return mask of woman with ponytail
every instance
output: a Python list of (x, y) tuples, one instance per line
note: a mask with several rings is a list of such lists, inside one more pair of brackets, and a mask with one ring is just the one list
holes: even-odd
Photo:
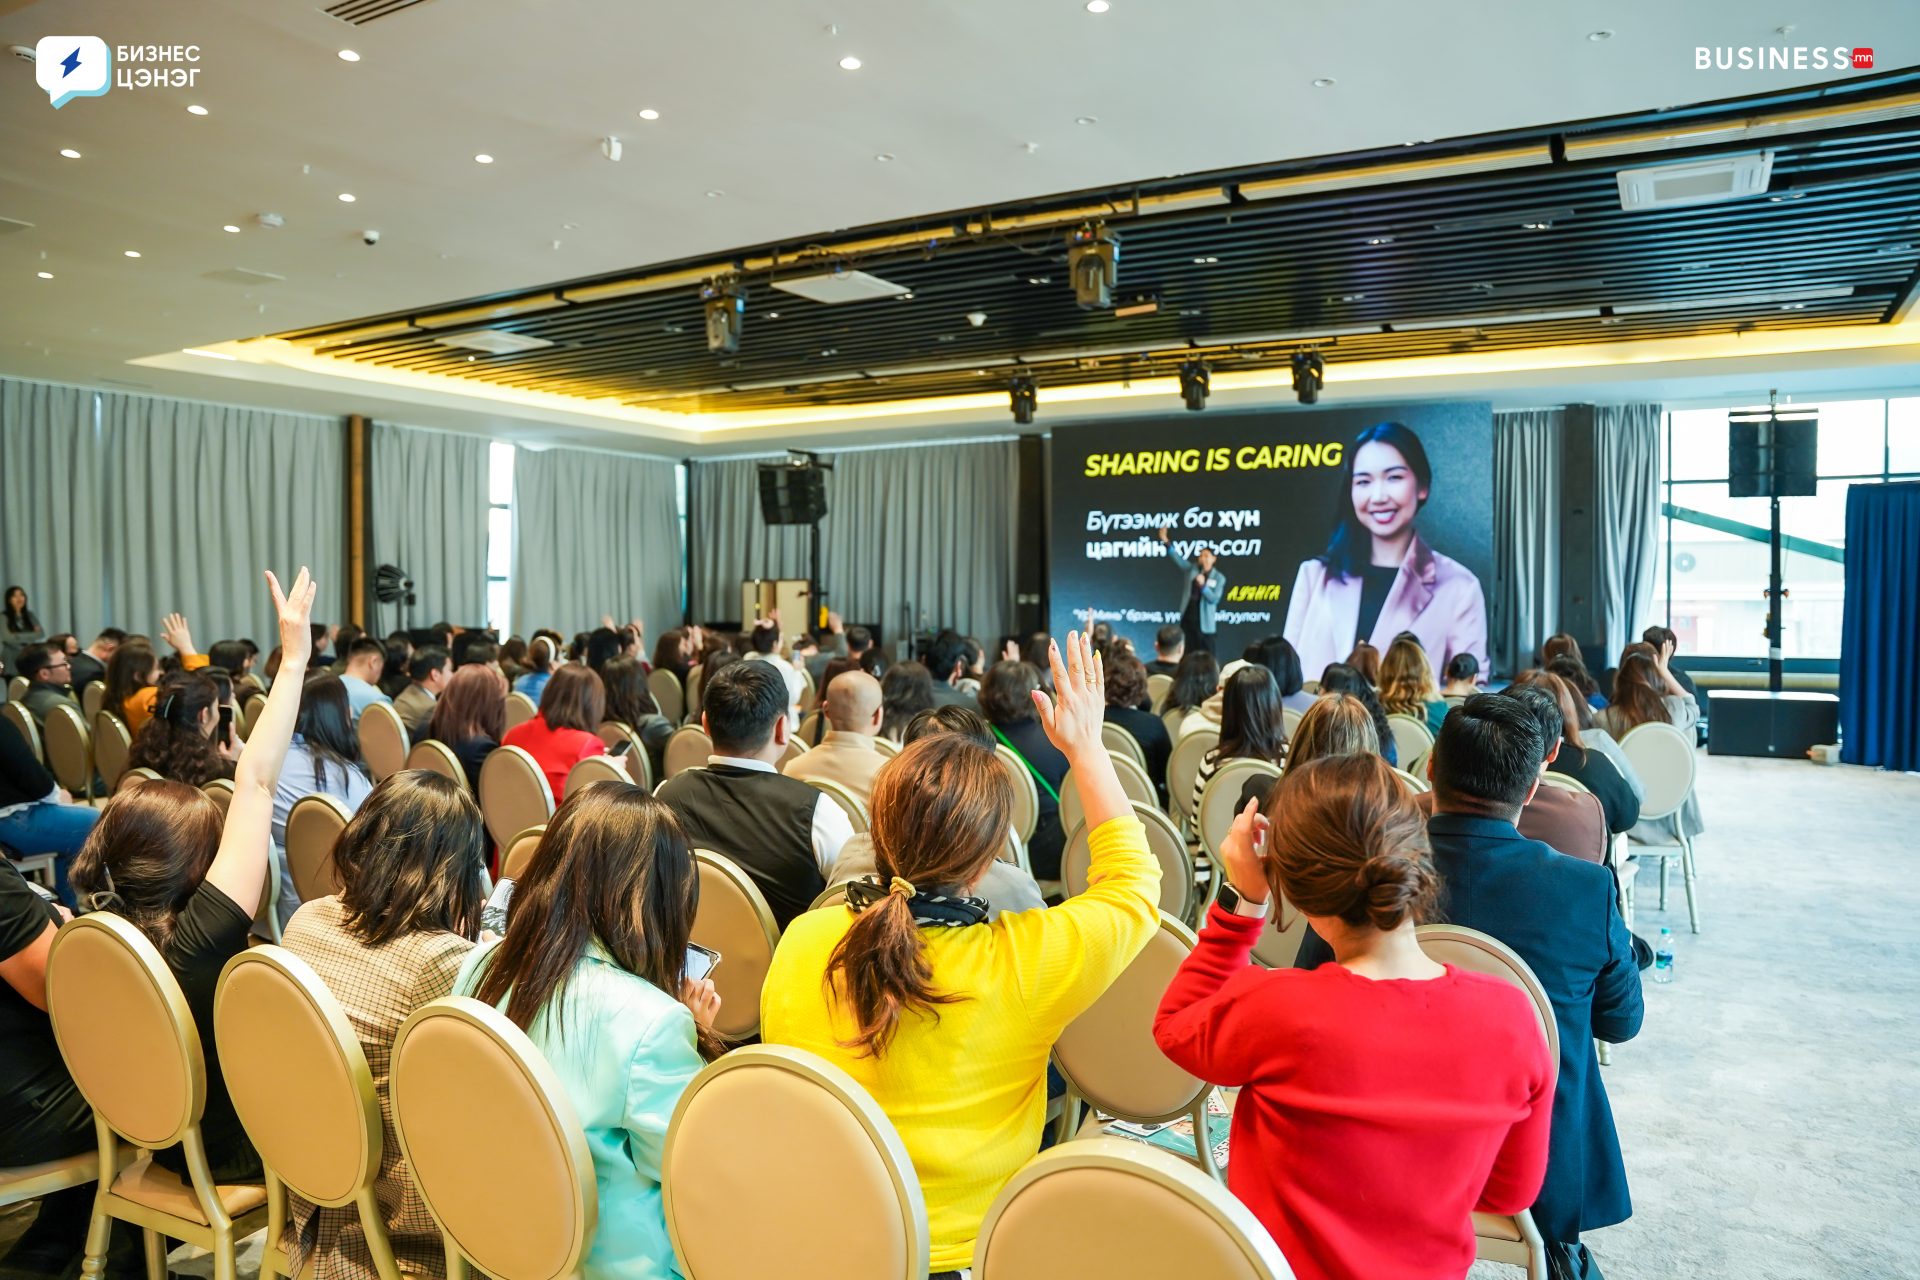
[[(1165, 994), (1155, 1022), (1156, 1042), (1172, 1062), (1212, 1083), (1242, 1088), (1233, 1118), (1229, 1188), (1264, 1222), (1301, 1280), (1407, 1280), (1465, 1276), (1475, 1257), (1472, 1211), (1512, 1214), (1532, 1204), (1545, 1174), (1554, 1071), (1531, 999), (1502, 980), (1435, 963), (1420, 949), (1415, 927), (1432, 912), (1438, 889), (1422, 814), (1386, 763), (1373, 755), (1342, 755), (1293, 765), (1274, 788), (1264, 815), (1249, 801), (1222, 846), (1226, 878), (1193, 951)], [(1260, 969), (1249, 958), (1275, 901), (1305, 916), (1337, 961), (1314, 970)]]
[(1005, 848), (1013, 801), (1010, 781), (990, 748), (963, 734), (939, 733), (915, 740), (878, 771), (872, 792), (871, 831), (877, 876), (849, 884), (848, 903), (796, 917), (780, 940), (762, 995), (762, 1036), (767, 1042), (801, 1047), (836, 1063), (864, 1086), (893, 1121), (919, 1175), (931, 1231), (934, 1278), (970, 1268), (980, 1223), (997, 1192), (1039, 1148), (1046, 1108), (1048, 1055), (1061, 1030), (1099, 998), (1147, 943), (1158, 925), (1158, 869), (1101, 739), (1106, 697), (1103, 669), (1088, 640), (1074, 633), (1063, 664), (1057, 644), (1048, 646), (1055, 694), (1031, 694), (1046, 736), (1069, 760), (1084, 803), (1092, 854), (1088, 890), (1057, 907), (989, 915), (989, 904), (976, 895), (994, 859)]

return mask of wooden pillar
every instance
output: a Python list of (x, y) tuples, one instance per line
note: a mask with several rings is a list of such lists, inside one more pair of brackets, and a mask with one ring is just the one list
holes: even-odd
[(367, 499), (367, 464), (369, 419), (358, 414), (347, 418), (347, 470), (346, 517), (349, 621), (364, 628), (368, 626), (372, 584), (368, 566), (370, 547), (369, 524), (370, 511)]

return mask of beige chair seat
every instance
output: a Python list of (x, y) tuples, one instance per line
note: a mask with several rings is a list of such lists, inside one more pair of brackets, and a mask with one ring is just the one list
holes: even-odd
[[(154, 1164), (150, 1156), (144, 1156), (126, 1168), (115, 1180), (111, 1189), (112, 1193), (135, 1204), (204, 1225), (209, 1225), (191, 1186), (171, 1172)], [(228, 1216), (238, 1218), (266, 1205), (265, 1186), (252, 1184), (219, 1184), (213, 1188)]]
[(1524, 1240), (1514, 1216), (1474, 1212), (1472, 1218), (1476, 1238), (1503, 1240), (1519, 1243)]

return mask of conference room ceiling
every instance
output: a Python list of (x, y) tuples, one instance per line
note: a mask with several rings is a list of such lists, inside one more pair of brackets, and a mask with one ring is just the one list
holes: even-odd
[[(1641, 115), (1159, 182), (866, 227), (844, 236), (755, 245), (734, 253), (278, 335), (338, 360), (687, 414), (966, 395), (1029, 376), (1043, 387), (1163, 378), (1197, 358), (1219, 372), (1284, 367), (1294, 352), (1313, 347), (1330, 363), (1888, 322), (1911, 300), (1920, 275), (1920, 73), (1651, 116)], [(1623, 211), (1620, 170), (1747, 154), (1771, 150), (1771, 177), (1758, 193), (1723, 202)], [(1068, 274), (1068, 234), (1101, 220), (1120, 242), (1113, 306), (1079, 307)], [(749, 296), (738, 353), (714, 354), (706, 347), (701, 280), (736, 271)], [(1794, 119), (1798, 130), (1699, 147), (1676, 144), (1757, 119)], [(835, 274), (877, 296), (820, 302), (790, 291), (833, 292)], [(537, 348), (476, 353), (474, 340)]]
[[(626, 0), (418, 0), (358, 25), (329, 14), (327, 0), (173, 0), (161, 7), (107, 0), (0, 0), (0, 44), (31, 46), (43, 34), (88, 32), (114, 43), (196, 43), (202, 50), (195, 88), (112, 92), (52, 110), (26, 62), (3, 60), (0, 78), (0, 373), (502, 432), (569, 417), (550, 406), (431, 396), (256, 367), (242, 381), (213, 358), (158, 359), (250, 337), (632, 274), (650, 264), (715, 261), (773, 242), (798, 245), (951, 210), (1000, 209), (1177, 175), (1237, 174), (1314, 157), (1354, 155), (1807, 86), (1844, 75), (1827, 68), (1696, 70), (1695, 46), (1875, 45), (1880, 71), (1919, 63), (1920, 12), (1905, 0), (1835, 0), (1758, 15), (1746, 0), (1456, 7), (1406, 0), (1323, 6), (1252, 4), (1244, 0), (1115, 0), (1097, 15), (1080, 0), (793, 0), (789, 3), (641, 6)], [(990, 323), (933, 346), (974, 355), (965, 342), (995, 337), (1009, 351), (1057, 328), (1076, 342), (1089, 316), (1014, 322), (1027, 276), (967, 249), (979, 272), (927, 281), (935, 299), (977, 280)], [(1123, 248), (1122, 289), (1178, 264), (1168, 233), (1139, 225)], [(786, 363), (830, 374), (879, 361), (870, 346), (802, 340), (798, 330)], [(1152, 324), (1236, 316), (1256, 302), (1225, 282), (1178, 284), (1201, 294), (1202, 317), (1163, 316)], [(756, 282), (744, 360), (778, 355), (772, 332), (770, 290)], [(612, 417), (576, 420), (581, 435), (644, 436), (646, 424)], [(723, 380), (712, 376), (663, 388), (682, 402)], [(694, 364), (706, 360), (698, 326), (677, 322)], [(1321, 267), (1294, 263), (1284, 283), (1306, 288)], [(891, 398), (925, 390), (898, 380), (874, 389)], [(604, 158), (604, 137), (622, 139), (622, 161)], [(777, 389), (763, 403), (797, 403)]]

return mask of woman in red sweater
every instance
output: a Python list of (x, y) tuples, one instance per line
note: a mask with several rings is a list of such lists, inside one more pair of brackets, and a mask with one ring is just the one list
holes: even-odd
[(521, 747), (529, 752), (546, 775), (556, 806), (563, 798), (565, 779), (575, 764), (588, 757), (604, 753), (606, 747), (596, 731), (604, 717), (605, 695), (601, 676), (584, 665), (566, 664), (554, 670), (543, 691), (537, 716), (506, 732), (499, 745)]
[[(1155, 1038), (1172, 1062), (1215, 1084), (1242, 1087), (1232, 1120), (1229, 1187), (1266, 1225), (1301, 1280), (1423, 1280), (1467, 1274), (1475, 1252), (1470, 1210), (1513, 1214), (1533, 1203), (1545, 1173), (1554, 1070), (1530, 999), (1504, 981), (1434, 963), (1419, 948), (1414, 931), (1437, 895), (1423, 817), (1384, 761), (1370, 755), (1325, 758), (1288, 771), (1273, 790), (1265, 817), (1251, 800), (1222, 846), (1227, 882), (1157, 1014)], [(1274, 897), (1303, 912), (1338, 960), (1315, 970), (1264, 970), (1249, 959)]]

